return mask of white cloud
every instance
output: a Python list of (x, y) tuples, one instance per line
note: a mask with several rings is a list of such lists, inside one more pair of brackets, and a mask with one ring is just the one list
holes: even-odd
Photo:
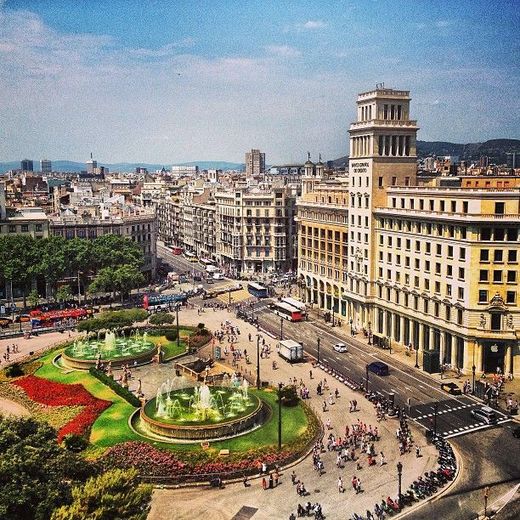
[(297, 49), (293, 47), (285, 45), (270, 45), (265, 47), (265, 48), (269, 53), (277, 56), (290, 58), (295, 57), (301, 56), (301, 52)]
[(306, 29), (318, 29), (325, 28), (327, 24), (324, 22), (320, 20), (310, 20), (301, 25), (301, 26)]

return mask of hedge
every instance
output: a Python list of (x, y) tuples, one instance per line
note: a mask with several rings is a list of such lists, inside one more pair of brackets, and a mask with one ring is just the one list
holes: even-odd
[(89, 373), (111, 389), (118, 395), (124, 399), (133, 406), (137, 407), (141, 407), (141, 401), (131, 392), (127, 389), (123, 387), (117, 382), (112, 378), (108, 376), (102, 371), (94, 367), (89, 367)]
[(148, 317), (148, 313), (143, 309), (134, 308), (134, 309), (104, 312), (93, 318), (81, 321), (77, 324), (77, 330), (89, 332), (105, 329), (111, 330), (130, 326), (135, 322), (143, 321)]

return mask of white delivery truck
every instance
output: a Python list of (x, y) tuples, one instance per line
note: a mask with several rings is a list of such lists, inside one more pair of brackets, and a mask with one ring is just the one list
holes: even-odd
[(281, 340), (278, 345), (278, 353), (280, 357), (291, 363), (296, 362), (303, 361), (304, 357), (303, 352), (303, 345), (293, 340)]

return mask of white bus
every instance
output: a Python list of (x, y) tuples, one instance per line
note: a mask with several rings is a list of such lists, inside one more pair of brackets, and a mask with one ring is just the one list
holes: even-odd
[(305, 303), (290, 297), (282, 297), (281, 301), (290, 305), (300, 310), (302, 316), (306, 316), (306, 307)]

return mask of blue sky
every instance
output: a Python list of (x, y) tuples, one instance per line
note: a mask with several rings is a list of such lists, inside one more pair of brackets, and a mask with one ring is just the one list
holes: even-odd
[(378, 83), (412, 92), (412, 117), (419, 120), (419, 139), (472, 142), (501, 137), (520, 138), (520, 35), (520, 1), (436, 0), (264, 1), (88, 0), (0, 0), (0, 160), (18, 160), (22, 157), (85, 160), (92, 151), (99, 162), (135, 161), (169, 163), (196, 160), (242, 161), (248, 148), (261, 148), (270, 164), (305, 160), (307, 150), (330, 160), (348, 153), (348, 124), (354, 120), (356, 93), (371, 89)]

